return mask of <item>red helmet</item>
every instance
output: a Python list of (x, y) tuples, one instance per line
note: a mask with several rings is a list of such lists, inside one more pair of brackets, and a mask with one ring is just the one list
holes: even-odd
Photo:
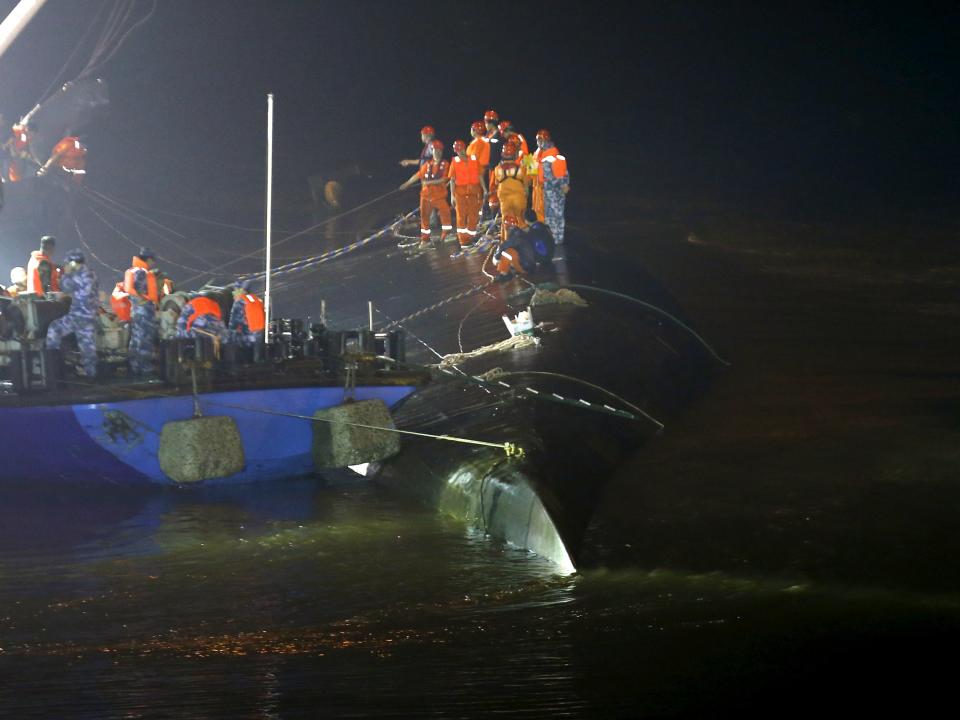
[(517, 217), (511, 214), (512, 215), (505, 215), (502, 220), (503, 227), (519, 227), (519, 222)]
[(495, 110), (489, 110), (484, 113), (483, 118), (485, 122), (493, 122), (495, 123), (499, 121), (499, 116)]
[(511, 122), (507, 120), (500, 122), (498, 126), (498, 130), (502, 136), (507, 130), (513, 130), (513, 126)]
[(421, 135), (428, 135), (433, 136), (436, 134), (434, 128), (428, 125), (426, 125), (421, 128)]
[(433, 139), (430, 143), (431, 150), (438, 150), (442, 151), (444, 148), (443, 142), (438, 139)]
[(462, 139), (458, 139), (453, 142), (452, 148), (454, 153), (464, 153), (466, 150), (466, 144)]
[(471, 133), (475, 133), (478, 135), (484, 135), (486, 131), (485, 126), (483, 122), (478, 120), (472, 123), (471, 128)]
[(536, 135), (536, 140), (542, 140), (546, 142), (552, 141), (552, 137), (550, 132), (546, 129), (540, 129)]
[(504, 144), (502, 150), (502, 157), (506, 159), (512, 159), (516, 157), (520, 149), (519, 143), (513, 139), (509, 139)]

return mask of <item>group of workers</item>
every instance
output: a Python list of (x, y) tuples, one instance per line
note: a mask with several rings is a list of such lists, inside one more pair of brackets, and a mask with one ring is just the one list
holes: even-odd
[(42, 177), (53, 171), (76, 184), (82, 183), (86, 173), (86, 163), (87, 149), (80, 137), (68, 129), (63, 137), (52, 149), (49, 157), (44, 162), (35, 154), (33, 142), (37, 129), (34, 123), (28, 120), (22, 120), (11, 126), (11, 135), (0, 147), (8, 153), (3, 163), (3, 181), (16, 183), (32, 175)]
[[(93, 270), (87, 266), (83, 252), (77, 249), (67, 252), (62, 268), (54, 262), (56, 239), (49, 235), (40, 239), (40, 249), (32, 252), (26, 269), (19, 267), (11, 271), (11, 285), (0, 289), (0, 294), (11, 298), (25, 293), (44, 298), (49, 293), (62, 293), (72, 297), (68, 313), (50, 323), (46, 337), (47, 349), (59, 349), (63, 338), (71, 334), (75, 336), (81, 359), (80, 374), (95, 378), (97, 370), (96, 330), (100, 315), (107, 312), (103, 305), (98, 278)], [(156, 266), (157, 256), (148, 248), (141, 248), (133, 258), (123, 280), (117, 283), (110, 297), (110, 307), (118, 322), (129, 324), (128, 362), (131, 375), (136, 379), (147, 380), (154, 377), (158, 331), (158, 309), (164, 298), (173, 292), (172, 282)], [(201, 293), (195, 293), (184, 302), (177, 319), (176, 336), (185, 338), (208, 335), (220, 343), (232, 343), (249, 347), (264, 342), (265, 316), (263, 301), (250, 290), (249, 281), (237, 280), (232, 289), (234, 303), (226, 319), (217, 301)]]
[(501, 217), (501, 234), (497, 268), (502, 276), (531, 271), (529, 261), (525, 267), (519, 256), (544, 257), (537, 248), (548, 248), (551, 256), (554, 244), (563, 244), (565, 227), (565, 199), (571, 185), (565, 157), (558, 150), (549, 131), (542, 128), (536, 135), (536, 148), (531, 154), (526, 138), (508, 121), (501, 121), (496, 111), (488, 109), (482, 120), (474, 121), (470, 127), (471, 143), (457, 139), (452, 144), (453, 156), (451, 161), (444, 160), (444, 145), (431, 125), (421, 128), (422, 151), (419, 158), (401, 160), (401, 166), (418, 166), (418, 170), (400, 186), (402, 190), (420, 181), (421, 250), (432, 246), (430, 222), (434, 212), (439, 216), (442, 242), (453, 232), (452, 209), (456, 212), (456, 235), (461, 247), (468, 247), (478, 240), (478, 225), (484, 214), (491, 215), (499, 210)]

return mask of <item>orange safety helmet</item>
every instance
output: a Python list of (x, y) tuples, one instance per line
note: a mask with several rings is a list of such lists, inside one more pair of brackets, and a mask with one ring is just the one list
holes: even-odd
[(431, 150), (438, 150), (442, 151), (444, 148), (443, 142), (438, 139), (433, 139), (430, 143)]
[(486, 131), (485, 126), (483, 122), (478, 120), (472, 123), (471, 128), (471, 134), (475, 133), (478, 135), (484, 135)]
[(458, 154), (466, 152), (466, 144), (462, 139), (458, 139), (453, 142), (452, 148), (454, 153)]
[(484, 113), (483, 118), (485, 122), (491, 122), (495, 123), (499, 121), (499, 116), (495, 110), (489, 110)]
[(540, 129), (536, 135), (536, 140), (541, 140), (547, 142), (552, 141), (552, 137), (550, 132), (546, 129)]
[(508, 130), (514, 130), (512, 122), (506, 120), (499, 123), (498, 128), (499, 133), (502, 135)]
[(519, 221), (515, 215), (510, 214), (503, 217), (502, 223), (504, 227), (519, 227)]
[(502, 150), (502, 157), (505, 159), (512, 159), (516, 157), (520, 149), (520, 144), (511, 138), (504, 143)]
[(421, 135), (428, 135), (433, 136), (436, 134), (434, 128), (428, 125), (426, 125), (421, 128)]

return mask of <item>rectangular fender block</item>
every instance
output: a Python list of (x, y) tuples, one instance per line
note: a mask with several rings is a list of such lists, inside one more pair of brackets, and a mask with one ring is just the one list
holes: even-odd
[(161, 431), (158, 454), (161, 470), (172, 480), (178, 483), (194, 483), (210, 479), (225, 477), (241, 471), (245, 468), (245, 456), (238, 428), (234, 419), (226, 416), (208, 416), (179, 421), (166, 422)]
[(381, 399), (361, 400), (314, 412), (312, 453), (315, 467), (320, 468), (343, 467), (382, 460), (397, 454), (400, 450), (400, 438), (398, 433), (356, 426), (349, 423), (379, 427), (393, 428), (394, 424), (388, 408)]

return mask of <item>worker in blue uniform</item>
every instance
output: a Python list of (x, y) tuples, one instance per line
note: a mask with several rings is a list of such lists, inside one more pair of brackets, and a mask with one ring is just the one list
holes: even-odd
[(97, 364), (96, 329), (100, 308), (98, 279), (94, 271), (85, 264), (85, 258), (81, 250), (71, 250), (65, 257), (61, 289), (72, 298), (68, 314), (53, 321), (48, 328), (46, 340), (48, 349), (60, 349), (62, 338), (74, 333), (80, 353), (81, 363), (80, 373), (92, 378), (96, 376)]

